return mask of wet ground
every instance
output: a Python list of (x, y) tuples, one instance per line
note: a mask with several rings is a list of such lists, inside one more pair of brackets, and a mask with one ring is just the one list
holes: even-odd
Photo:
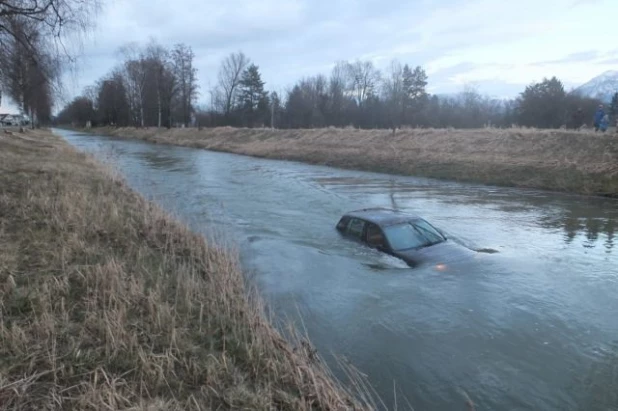
[[(408, 408), (408, 402), (418, 410), (464, 410), (466, 394), (477, 404), (476, 410), (618, 410), (618, 253), (615, 234), (618, 223), (618, 201), (606, 199), (366, 173), (125, 140), (55, 130), (75, 146), (117, 166), (132, 186), (206, 235), (224, 239), (239, 248), (244, 265), (274, 312), (303, 326), (321, 355), (332, 362), (331, 352), (345, 357), (367, 376), (387, 406), (392, 406), (395, 390), (400, 410)], [(421, 215), (463, 246), (498, 253), (479, 253), (471, 261), (450, 264), (442, 272), (431, 266), (412, 270), (400, 261), (341, 238), (334, 227), (343, 212), (370, 206), (387, 206)]]

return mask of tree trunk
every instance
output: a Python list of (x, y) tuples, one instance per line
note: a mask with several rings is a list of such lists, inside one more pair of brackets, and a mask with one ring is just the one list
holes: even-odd
[(271, 103), (271, 129), (274, 129), (274, 104)]
[(158, 128), (161, 128), (162, 124), (162, 107), (160, 91), (161, 90), (157, 90), (158, 109)]
[(162, 123), (162, 106), (161, 89), (161, 85), (162, 71), (163, 69), (161, 65), (158, 72), (156, 76), (157, 100), (158, 108), (158, 116), (157, 127), (161, 129)]
[(30, 128), (33, 129), (35, 128), (35, 124), (34, 113), (32, 108), (31, 107), (29, 111), (30, 117)]

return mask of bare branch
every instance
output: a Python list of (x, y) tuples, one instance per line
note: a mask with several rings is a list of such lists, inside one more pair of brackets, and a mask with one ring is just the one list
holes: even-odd
[(237, 52), (230, 55), (223, 60), (218, 74), (219, 86), (224, 95), (225, 103), (224, 109), (225, 111), (225, 115), (229, 115), (232, 109), (233, 104), (236, 98), (236, 91), (241, 79), (241, 75), (245, 68), (250, 64), (250, 60), (241, 52)]
[(58, 92), (60, 85), (60, 74), (62, 67), (75, 60), (64, 43), (69, 34), (82, 32), (91, 26), (92, 17), (99, 8), (100, 0), (0, 0), (0, 83), (15, 102), (33, 117), (44, 118), (51, 114), (52, 92)]

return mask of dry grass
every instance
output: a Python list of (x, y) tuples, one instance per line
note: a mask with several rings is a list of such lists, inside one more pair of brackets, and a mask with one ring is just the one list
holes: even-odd
[(259, 303), (248, 292), (236, 256), (196, 235), (126, 188), (122, 182), (106, 173), (86, 155), (78, 153), (47, 131), (0, 136), (0, 409), (144, 409), (206, 409), (300, 410), (365, 409), (372, 405), (351, 399), (358, 392), (344, 389), (318, 361), (308, 343), (292, 346), (266, 321)]
[(188, 146), (276, 159), (286, 159), (347, 168), (510, 186), (547, 189), (561, 191), (614, 196), (618, 196), (618, 134), (557, 130), (511, 129), (480, 129), (476, 130), (420, 129), (399, 130), (394, 134), (387, 130), (323, 129), (299, 130), (243, 129), (224, 127), (204, 130), (188, 129), (100, 129), (96, 131), (122, 137), (137, 138), (153, 142)]

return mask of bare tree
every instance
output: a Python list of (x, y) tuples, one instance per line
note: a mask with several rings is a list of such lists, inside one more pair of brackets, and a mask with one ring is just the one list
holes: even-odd
[(128, 95), (124, 81), (124, 76), (121, 69), (116, 69), (105, 78), (100, 81), (97, 86), (98, 90), (97, 101), (96, 105), (98, 111), (98, 115), (102, 123), (106, 125), (125, 126), (129, 125), (131, 115), (128, 100)]
[[(0, 64), (0, 82), (11, 97), (26, 112), (42, 115), (51, 110), (51, 93), (58, 90), (60, 85), (60, 70), (67, 63), (75, 60), (62, 42), (69, 34), (87, 31), (92, 25), (92, 18), (96, 15), (100, 5), (99, 0), (0, 0)], [(46, 113), (43, 117), (49, 117)]]
[(222, 95), (224, 104), (223, 105), (224, 113), (227, 117), (229, 115), (237, 98), (236, 93), (242, 77), (242, 73), (250, 63), (250, 60), (241, 52), (231, 54), (222, 61), (218, 76), (218, 86)]
[(82, 95), (87, 99), (93, 102), (94, 106), (94, 109), (96, 109), (96, 104), (97, 100), (98, 90), (96, 86), (88, 86), (86, 87), (85, 87), (83, 92)]
[(19, 105), (22, 112), (30, 116), (32, 126), (37, 125), (39, 121), (48, 122), (51, 116), (52, 94), (53, 82), (60, 78), (60, 68), (57, 60), (46, 51), (44, 40), (33, 22), (23, 19), (14, 18), (10, 22), (10, 29), (15, 37), (4, 41), (0, 61), (0, 80), (15, 103)]
[(157, 105), (157, 127), (162, 127), (163, 117), (164, 110), (171, 116), (172, 101), (177, 90), (177, 85), (176, 78), (172, 71), (172, 65), (170, 53), (166, 48), (151, 40), (146, 50), (146, 56), (148, 69), (151, 73), (154, 80), (156, 93)]
[(349, 86), (359, 107), (362, 107), (365, 102), (374, 92), (380, 80), (380, 72), (376, 69), (371, 61), (364, 61), (357, 60), (356, 62), (347, 64), (347, 71)]
[(328, 89), (329, 85), (326, 77), (322, 75), (315, 76), (301, 79), (287, 94), (287, 102), (286, 107), (290, 117), (289, 122), (294, 127), (324, 127), (327, 123), (327, 114), (330, 106), (329, 102), (330, 98)]
[(340, 126), (345, 124), (345, 114), (346, 104), (350, 98), (346, 98), (347, 84), (347, 70), (348, 62), (344, 61), (338, 61), (333, 68), (329, 81), (329, 102), (330, 106), (328, 111), (329, 123)]
[(99, 8), (100, 2), (95, 0), (0, 0), (0, 32), (5, 32), (11, 35), (12, 30), (5, 25), (6, 20), (14, 18), (23, 18), (39, 24), (46, 29), (47, 34), (52, 34), (59, 37), (67, 31), (71, 31), (77, 28), (86, 29), (91, 22), (91, 17)]
[(16, 21), (26, 24), (35, 29), (36, 32), (46, 39), (46, 54), (72, 59), (64, 45), (63, 40), (68, 34), (88, 31), (92, 26), (93, 17), (99, 12), (101, 1), (95, 0), (0, 0), (0, 47), (8, 41), (13, 40), (18, 41), (25, 50), (34, 57), (37, 51), (41, 51), (38, 44), (32, 42), (30, 38), (21, 36), (15, 29), (13, 25)]
[(404, 86), (404, 71), (402, 65), (396, 60), (392, 60), (386, 76), (383, 81), (383, 98), (385, 102), (390, 123), (392, 128), (400, 127), (401, 125), (404, 108), (405, 97), (406, 97)]
[(119, 55), (123, 60), (122, 69), (131, 122), (142, 127), (149, 125), (163, 126), (164, 120), (167, 126), (172, 126), (172, 115), (178, 115), (182, 120), (183, 124), (188, 124), (197, 90), (196, 71), (193, 65), (194, 54), (190, 48), (184, 45), (178, 45), (171, 51), (152, 40), (144, 47), (135, 43), (128, 44), (119, 49)]
[[(171, 50), (152, 40), (147, 45), (129, 44), (119, 49), (118, 54), (121, 63), (110, 74), (96, 84), (96, 90), (87, 89), (76, 107), (81, 107), (84, 100), (92, 101), (97, 121), (106, 124), (122, 126), (132, 125), (141, 126), (172, 126), (174, 117), (187, 126), (195, 112), (194, 106), (197, 95), (197, 71), (193, 64), (194, 55), (190, 47), (182, 44), (177, 45)], [(65, 120), (76, 112), (73, 107), (64, 112)]]
[(178, 109), (182, 122), (186, 127), (189, 123), (194, 110), (194, 103), (197, 96), (197, 69), (193, 66), (194, 54), (191, 47), (181, 44), (177, 44), (172, 51), (171, 55), (173, 70), (177, 85), (177, 97), (179, 101)]
[(213, 110), (221, 113), (225, 113), (226, 105), (226, 97), (223, 91), (220, 86), (213, 86), (209, 91), (211, 102), (211, 110)]
[(132, 42), (123, 46), (119, 49), (119, 54), (124, 58), (123, 67), (123, 73), (128, 93), (130, 107), (134, 124), (144, 127), (144, 117), (145, 93), (147, 73), (147, 65), (144, 54), (137, 43)]

